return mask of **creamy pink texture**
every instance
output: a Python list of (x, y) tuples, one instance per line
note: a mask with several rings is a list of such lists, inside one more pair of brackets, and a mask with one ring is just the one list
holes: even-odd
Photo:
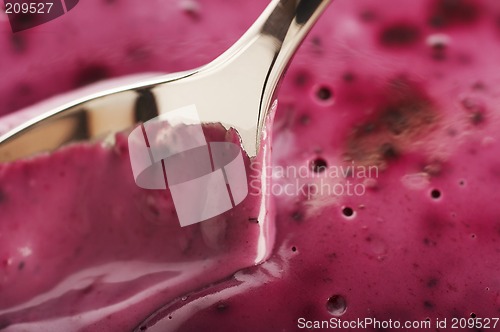
[[(257, 246), (261, 229), (257, 220), (259, 209), (259, 196), (252, 193), (236, 208), (202, 223), (180, 228), (169, 191), (139, 189), (133, 180), (125, 137), (120, 134), (114, 147), (109, 148), (94, 144), (70, 146), (55, 153), (30, 160), (0, 165), (2, 218), (0, 223), (2, 266), (0, 320), (2, 328), (17, 324), (24, 328), (33, 329), (71, 330), (88, 326), (117, 330), (130, 329), (163, 302), (230, 275), (239, 269), (255, 264), (259, 254)], [(210, 141), (236, 141), (235, 134), (213, 126), (204, 128)], [(248, 168), (248, 175), (252, 177), (252, 170)]]
[[(309, 174), (296, 178), (273, 178), (275, 184), (294, 187), (319, 183), (321, 173), (329, 185), (348, 182), (365, 184), (367, 192), (360, 196), (275, 194), (277, 239), (270, 259), (256, 267), (246, 268), (227, 278), (231, 265), (217, 265), (228, 269), (188, 280), (181, 287), (156, 293), (141, 305), (128, 306), (87, 329), (106, 328), (119, 331), (136, 327), (153, 331), (297, 331), (298, 319), (326, 320), (340, 315), (342, 320), (373, 317), (380, 320), (424, 320), (438, 318), (498, 317), (500, 315), (500, 206), (495, 202), (500, 181), (498, 58), (500, 58), (499, 8), (496, 1), (387, 1), (382, 6), (367, 0), (334, 2), (308, 38), (290, 68), (279, 95), (280, 102), (274, 127), (273, 166), (307, 167)], [(159, 199), (169, 195), (165, 192), (144, 193), (136, 188), (128, 172), (126, 149), (102, 149), (100, 146), (75, 146), (32, 162), (0, 166), (0, 309), (13, 307), (50, 288), (77, 270), (111, 260), (178, 261), (193, 262), (197, 257), (233, 256), (233, 266), (251, 266), (251, 257), (238, 255), (245, 252), (216, 251), (220, 242), (203, 240), (202, 231), (187, 231), (179, 242), (178, 230), (162, 224), (173, 211), (172, 206)], [(19, 98), (24, 92), (22, 66), (10, 66), (5, 74), (16, 79), (4, 82), (0, 90), (6, 100), (4, 113), (59, 91), (70, 90), (86, 65), (85, 79), (112, 76), (142, 70), (167, 70), (168, 72), (197, 66), (213, 58), (241, 34), (267, 1), (200, 2), (200, 11), (178, 15), (182, 10), (172, 0), (162, 18), (136, 10), (132, 2), (82, 2), (80, 15), (65, 16), (51, 26), (73, 27), (90, 20), (93, 14), (104, 15), (103, 6), (109, 12), (129, 14), (133, 28), (129, 36), (111, 39), (114, 31), (93, 32), (90, 46), (80, 42), (74, 50), (67, 48), (71, 41), (52, 41), (65, 52), (65, 69), (56, 70), (50, 84), (41, 84), (46, 65), (32, 72), (31, 97)], [(18, 321), (35, 321), (64, 315), (77, 322), (81, 314), (97, 304), (126, 303), (137, 292), (133, 287), (152, 285), (170, 276), (161, 272), (151, 273), (147, 279), (106, 285), (103, 281), (81, 285), (81, 290), (38, 310), (17, 315), (3, 314), (0, 325)], [(343, 166), (378, 166), (378, 177), (327, 177), (310, 165)], [(14, 56), (28, 59), (30, 50), (51, 53), (36, 41), (36, 30), (20, 34), (27, 50)], [(245, 226), (244, 231), (256, 225), (247, 221), (251, 214), (235, 210), (233, 216)], [(189, 239), (200, 239), (187, 257), (178, 249), (186, 247)], [(37, 174), (52, 177), (30, 185), (29, 178)], [(119, 278), (131, 274), (118, 271), (130, 264), (111, 266)], [(14, 63), (10, 48), (1, 48), (2, 56)], [(107, 207), (101, 197), (113, 196), (117, 203)], [(251, 238), (231, 245), (244, 250)], [(164, 36), (160, 43), (143, 36)], [(139, 323), (154, 311), (161, 308), (144, 324)], [(97, 45), (111, 45), (100, 53)], [(67, 175), (54, 183), (62, 170)], [(171, 251), (157, 249), (170, 245)], [(162, 45), (157, 51), (149, 45)]]

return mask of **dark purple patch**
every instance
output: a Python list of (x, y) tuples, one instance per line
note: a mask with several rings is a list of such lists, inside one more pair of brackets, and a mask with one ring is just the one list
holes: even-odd
[(433, 43), (431, 47), (432, 49), (432, 57), (434, 60), (441, 61), (445, 60), (447, 57), (446, 51), (447, 49), (447, 44), (443, 41), (439, 41), (434, 43)]
[(427, 246), (429, 247), (433, 247), (437, 246), (437, 241), (430, 239), (426, 237), (426, 238), (423, 239), (423, 243)]
[(307, 303), (308, 304), (304, 304), (302, 308), (296, 315), (298, 317), (316, 317), (318, 316), (318, 312), (317, 308), (315, 304)]
[(391, 132), (398, 135), (417, 127), (425, 126), (432, 122), (434, 115), (431, 110), (431, 103), (429, 98), (415, 86), (404, 80), (394, 80), (391, 84), (391, 90), (393, 95), (389, 96), (389, 100), (381, 115), (381, 121), (387, 128)]
[(431, 124), (435, 123), (437, 118), (433, 104), (421, 87), (403, 77), (400, 77), (389, 81), (386, 88), (375, 93), (372, 103), (375, 107), (375, 111), (366, 122), (355, 125), (348, 138), (346, 156), (355, 161), (366, 162), (374, 165), (397, 157), (403, 154), (405, 142), (413, 141), (416, 136), (421, 136), (429, 131)]
[(435, 51), (444, 51), (447, 47), (447, 46), (446, 42), (442, 41), (437, 41), (432, 44), (432, 49)]
[(21, 261), (18, 265), (18, 270), (21, 271), (23, 270), (25, 266), (25, 262), (23, 261)]
[(400, 135), (408, 127), (408, 123), (409, 119), (406, 115), (404, 111), (401, 107), (388, 107), (384, 115), (384, 120), (387, 127), (392, 133), (396, 135)]
[(351, 72), (345, 72), (342, 77), (343, 81), (347, 83), (350, 83), (354, 81), (355, 79), (355, 75)]
[(26, 96), (32, 94), (33, 92), (33, 88), (27, 83), (21, 83), (16, 86), (16, 93), (22, 96), (24, 97), (22, 98), (26, 98)]
[(440, 0), (432, 2), (431, 12), (429, 20), (429, 24), (434, 27), (438, 28), (456, 25), (465, 25), (473, 23), (477, 21), (480, 15), (480, 9), (475, 1), (471, 0)]
[(438, 285), (438, 281), (439, 282), (437, 278), (430, 278), (427, 282), (426, 286), (430, 288), (434, 288)]
[(385, 160), (390, 160), (397, 159), (400, 155), (400, 154), (395, 146), (391, 143), (384, 143), (380, 148), (380, 153)]
[(325, 171), (327, 167), (327, 162), (322, 158), (319, 157), (311, 161), (310, 166), (313, 172), (317, 173), (321, 173)]
[(377, 17), (376, 13), (372, 10), (363, 10), (360, 15), (360, 19), (364, 22), (369, 23), (374, 22), (377, 18)]
[(127, 57), (135, 61), (144, 61), (150, 58), (151, 56), (150, 52), (149, 51), (146, 47), (142, 46), (131, 46), (127, 48), (125, 52)]
[(420, 38), (420, 32), (419, 28), (411, 24), (405, 22), (392, 24), (386, 27), (381, 30), (379, 38), (380, 42), (383, 46), (390, 47), (394, 47), (409, 46), (415, 44)]
[[(454, 223), (449, 215), (443, 213), (441, 215), (437, 213), (442, 212), (442, 209), (434, 208), (433, 209), (429, 208), (429, 211), (435, 211), (434, 213), (430, 213), (422, 218), (422, 226), (424, 232), (431, 238), (435, 240), (441, 238), (446, 237), (446, 234), (453, 230), (456, 227), (456, 223)], [(429, 245), (432, 246), (432, 244)]]
[(304, 114), (300, 116), (299, 119), (300, 124), (305, 125), (309, 124), (311, 119), (310, 119), (309, 115), (305, 114)]
[(75, 80), (75, 87), (80, 87), (102, 80), (107, 78), (111, 76), (108, 68), (102, 65), (98, 64), (93, 64), (85, 67), (80, 70), (77, 74)]
[(472, 86), (472, 89), (478, 91), (484, 91), (486, 89), (486, 85), (482, 82), (480, 81), (475, 82)]
[(183, 13), (193, 21), (198, 21), (201, 19), (200, 8), (196, 1), (191, 3), (186, 2), (183, 7), (182, 9)]
[(11, 322), (7, 320), (2, 320), (4, 319), (0, 320), (0, 330), (4, 329), (10, 326), (11, 324)]
[(334, 251), (333, 253), (327, 254), (326, 256), (329, 261), (330, 262), (334, 261), (337, 257), (337, 255)]
[(11, 37), (11, 44), (15, 53), (22, 53), (27, 50), (27, 45), (25, 37), (19, 34), (12, 34)]
[(155, 205), (149, 205), (148, 208), (151, 213), (156, 217), (158, 217), (160, 214), (160, 212), (157, 206)]
[(461, 103), (463, 107), (468, 113), (470, 121), (473, 125), (477, 126), (485, 122), (485, 106), (480, 102), (479, 101), (472, 98), (466, 98), (461, 101)]
[(320, 37), (316, 36), (312, 37), (311, 41), (312, 45), (316, 48), (321, 48), (322, 46), (322, 41)]
[(305, 86), (310, 80), (310, 75), (308, 72), (304, 71), (299, 71), (295, 76), (295, 82), (297, 86)]
[(81, 292), (82, 295), (87, 295), (91, 293), (94, 289), (94, 286), (92, 285), (88, 285), (88, 286), (82, 289)]
[(215, 308), (217, 312), (222, 313), (227, 312), (227, 311), (229, 307), (227, 303), (223, 302), (216, 304)]
[(304, 217), (303, 213), (299, 211), (294, 211), (291, 216), (293, 220), (298, 221), (302, 221)]
[(481, 124), (484, 122), (485, 118), (484, 119), (484, 114), (480, 112), (475, 112), (471, 114), (470, 119), (471, 123), (476, 126)]
[(429, 309), (433, 309), (434, 308), (434, 304), (431, 301), (427, 300), (425, 302), (424, 300), (424, 304), (423, 302), (425, 308)]
[(442, 61), (446, 60), (447, 57), (445, 52), (443, 51), (433, 51), (431, 56), (432, 58), (433, 59), (437, 61)]
[(367, 122), (369, 123), (366, 123), (361, 126), (360, 127), (359, 132), (363, 134), (367, 134), (374, 133), (377, 129), (377, 124), (372, 122)]

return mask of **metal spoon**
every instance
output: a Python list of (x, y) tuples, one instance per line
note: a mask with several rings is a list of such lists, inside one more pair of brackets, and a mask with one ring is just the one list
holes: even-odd
[(8, 162), (42, 152), (52, 151), (70, 142), (98, 139), (115, 132), (121, 131), (165, 113), (189, 105), (196, 105), (201, 123), (221, 123), (226, 129), (233, 128), (240, 134), (242, 146), (250, 158), (257, 155), (267, 114), (274, 100), (276, 89), (291, 58), (307, 33), (331, 0), (273, 0), (247, 32), (228, 50), (208, 65), (191, 71), (158, 77), (96, 93), (52, 109), (0, 136), (0, 162)]

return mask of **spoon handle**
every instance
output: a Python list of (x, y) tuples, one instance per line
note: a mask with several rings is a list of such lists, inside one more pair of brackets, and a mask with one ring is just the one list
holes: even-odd
[[(168, 109), (181, 108), (190, 96), (199, 105), (205, 105), (198, 110), (203, 123), (220, 122), (228, 129), (232, 127), (238, 130), (244, 148), (248, 155), (252, 157), (257, 155), (262, 138), (266, 117), (275, 99), (276, 90), (292, 57), (306, 35), (332, 0), (273, 0), (255, 22), (239, 40), (219, 57), (207, 65), (198, 69), (194, 76), (185, 78), (176, 86), (166, 84), (151, 91), (159, 102), (161, 113)], [(182, 93), (189, 90), (191, 92), (188, 97)], [(213, 99), (213, 96), (223, 97)]]
[[(268, 35), (274, 37), (276, 43), (281, 44), (275, 60), (271, 66), (269, 80), (266, 84), (262, 100), (267, 100), (272, 101), (277, 86), (292, 57), (306, 35), (331, 1), (332, 0), (281, 0), (273, 2), (274, 8), (265, 21), (260, 33), (264, 36)], [(261, 132), (265, 116), (264, 112), (260, 111), (258, 126), (260, 132)], [(261, 105), (261, 109), (269, 109), (270, 105)], [(288, 26), (282, 23), (287, 22)], [(288, 18), (286, 20), (282, 17)]]

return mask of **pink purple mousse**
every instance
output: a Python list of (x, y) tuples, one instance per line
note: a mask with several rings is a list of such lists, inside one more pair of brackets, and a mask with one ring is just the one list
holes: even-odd
[[(500, 206), (497, 202), (500, 185), (500, 70), (500, 8), (496, 0), (437, 0), (431, 1), (385, 0), (383, 5), (367, 0), (335, 0), (318, 21), (291, 64), (279, 93), (279, 103), (270, 144), (272, 179), (265, 196), (251, 195), (234, 209), (208, 221), (180, 228), (169, 191), (140, 189), (133, 181), (125, 132), (117, 134), (115, 144), (87, 143), (68, 146), (55, 152), (0, 165), (0, 331), (297, 331), (299, 319), (322, 321), (337, 318), (348, 321), (367, 317), (383, 320), (422, 320), (500, 316)], [(69, 14), (36, 28), (12, 34), (6, 20), (0, 20), (0, 66), (1, 132), (26, 119), (26, 111), (14, 112), (42, 100), (105, 79), (142, 72), (177, 72), (207, 63), (233, 43), (267, 5), (268, 0), (150, 1), (147, 6), (136, 1), (82, 1)], [(208, 125), (205, 130), (212, 141), (237, 141), (234, 132)], [(249, 180), (261, 173), (262, 161), (245, 159)], [(259, 221), (259, 199), (266, 199), (276, 215)], [(263, 235), (269, 246), (263, 254), (258, 242)], [(262, 223), (266, 222), (271, 232), (262, 234)]]

